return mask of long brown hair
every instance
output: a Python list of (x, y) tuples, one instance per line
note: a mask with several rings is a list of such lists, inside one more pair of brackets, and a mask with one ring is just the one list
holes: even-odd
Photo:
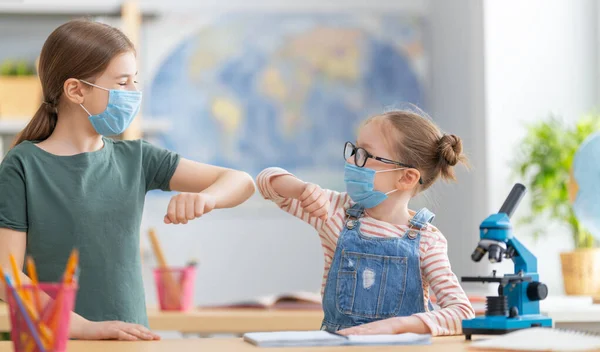
[(94, 82), (96, 76), (104, 71), (115, 56), (129, 51), (136, 52), (132, 43), (120, 30), (108, 25), (88, 20), (72, 20), (56, 28), (49, 36), (44, 44), (40, 54), (38, 72), (42, 87), (43, 95), (43, 102), (24, 130), (19, 133), (13, 144), (13, 147), (26, 140), (41, 141), (49, 137), (55, 129), (58, 118), (58, 108), (63, 92), (65, 81), (70, 78), (84, 79)]
[(444, 134), (430, 119), (423, 111), (414, 112), (409, 110), (397, 110), (372, 117), (365, 122), (380, 121), (385, 139), (396, 155), (399, 161), (416, 167), (421, 174), (423, 183), (417, 191), (422, 191), (430, 187), (440, 176), (446, 180), (456, 180), (454, 166), (461, 162), (468, 167), (468, 159), (463, 153), (462, 140), (458, 136), (451, 134)]

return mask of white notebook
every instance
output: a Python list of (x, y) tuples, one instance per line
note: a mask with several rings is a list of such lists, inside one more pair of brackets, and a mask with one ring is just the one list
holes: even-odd
[(503, 335), (473, 342), (470, 346), (471, 349), (497, 350), (524, 351), (589, 351), (600, 350), (600, 336), (581, 332), (547, 328), (531, 328), (513, 332)]
[(244, 334), (244, 340), (254, 345), (261, 347), (280, 347), (335, 346), (368, 345), (422, 345), (431, 343), (431, 335), (427, 334), (414, 334), (410, 333), (394, 335), (363, 335), (343, 336), (323, 331), (288, 331), (284, 332), (268, 332), (248, 333)]

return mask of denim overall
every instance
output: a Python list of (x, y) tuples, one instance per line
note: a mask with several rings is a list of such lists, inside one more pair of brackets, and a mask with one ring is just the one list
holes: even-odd
[[(360, 219), (365, 211), (357, 203), (348, 210), (345, 225), (338, 240), (336, 249), (326, 283), (323, 298), (324, 319), (321, 329), (334, 332), (338, 330), (391, 317), (408, 316), (425, 311), (420, 264), (420, 243), (421, 231), (434, 219), (434, 214), (425, 208), (417, 212), (410, 221), (410, 227), (401, 238), (372, 237), (363, 235), (360, 230)], [(431, 302), (428, 307), (432, 310)]]

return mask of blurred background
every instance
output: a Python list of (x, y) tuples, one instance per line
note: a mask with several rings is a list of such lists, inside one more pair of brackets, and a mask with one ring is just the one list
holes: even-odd
[[(138, 49), (140, 87), (144, 93), (143, 110), (125, 138), (143, 138), (197, 161), (244, 170), (255, 176), (266, 166), (282, 166), (304, 179), (340, 191), (344, 190), (342, 148), (345, 140), (354, 140), (358, 123), (372, 114), (416, 103), (445, 131), (461, 137), (473, 168), (458, 170), (458, 183), (440, 184), (413, 201), (412, 208), (427, 207), (437, 214), (435, 224), (448, 239), (450, 261), (457, 276), (512, 272), (512, 262), (491, 266), (486, 260), (476, 264), (469, 258), (479, 239), (479, 222), (499, 208), (515, 181), (529, 186), (529, 192), (514, 216), (515, 234), (538, 257), (539, 279), (547, 284), (551, 295), (577, 294), (592, 295), (600, 286), (585, 267), (600, 266), (598, 248), (578, 273), (562, 272), (566, 255), (578, 249), (598, 246), (573, 218), (568, 197), (570, 164), (578, 143), (597, 128), (599, 53), (599, 4), (593, 0), (502, 0), (431, 0), (241, 1), (143, 0), (128, 2), (109, 0), (70, 0), (38, 1), (0, 0), (0, 131), (3, 153), (42, 101), (34, 64), (49, 33), (68, 19), (86, 17), (122, 28), (135, 42)], [(147, 198), (141, 236), (148, 305), (157, 305), (151, 270), (156, 264), (145, 232), (155, 226), (170, 265), (182, 265), (192, 258), (199, 261), (195, 300), (198, 305), (225, 304), (264, 295), (295, 291), (319, 291), (324, 263), (319, 240), (313, 228), (286, 214), (257, 195), (236, 209), (217, 211), (183, 226), (162, 224), (171, 193), (152, 192)], [(493, 285), (466, 284), (464, 289), (473, 294), (497, 290)]]

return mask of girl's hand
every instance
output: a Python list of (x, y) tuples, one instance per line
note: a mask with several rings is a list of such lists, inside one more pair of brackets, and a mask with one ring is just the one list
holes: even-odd
[(330, 207), (330, 201), (328, 195), (317, 185), (310, 183), (306, 183), (303, 191), (297, 199), (301, 202), (301, 206), (310, 216), (319, 218), (323, 220), (327, 220), (328, 216), (328, 212)]
[(213, 210), (216, 204), (216, 200), (214, 196), (204, 193), (181, 193), (171, 198), (168, 208), (167, 213), (164, 218), (164, 222), (167, 224), (187, 224), (188, 221), (199, 217)]
[(78, 325), (77, 329), (79, 333), (74, 334), (73, 338), (84, 340), (121, 340), (128, 341), (151, 340), (160, 340), (159, 336), (153, 333), (144, 326), (140, 325), (116, 321), (94, 322), (85, 320)]
[(338, 331), (338, 333), (348, 336), (349, 335), (377, 335), (384, 334), (382, 335), (396, 334), (398, 333), (397, 326), (397, 318), (389, 318), (353, 327), (345, 329)]
[(406, 333), (429, 334), (432, 332), (427, 325), (419, 318), (415, 316), (407, 316), (403, 317), (394, 317), (369, 323), (338, 331), (343, 335), (362, 335), (397, 334)]

